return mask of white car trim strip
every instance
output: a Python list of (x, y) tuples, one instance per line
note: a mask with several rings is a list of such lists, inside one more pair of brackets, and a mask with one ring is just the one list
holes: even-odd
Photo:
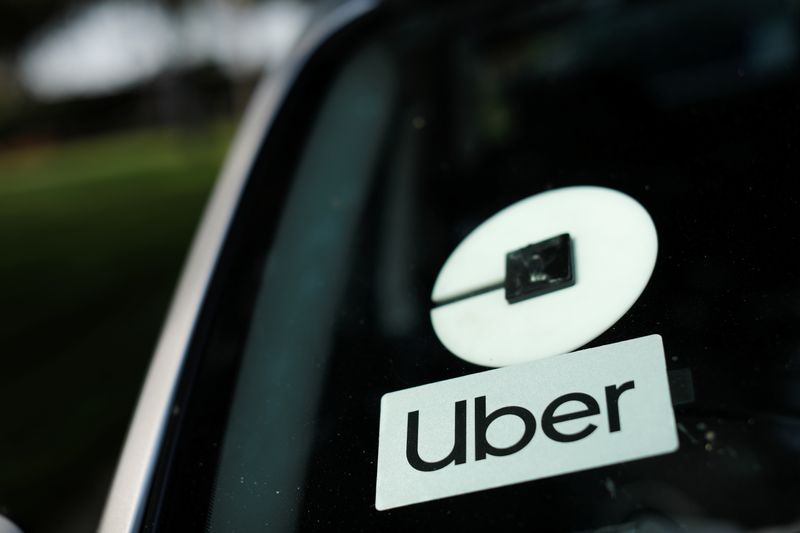
[(152, 360), (125, 443), (99, 527), (100, 533), (134, 532), (139, 528), (178, 381), (192, 334), (223, 243), (257, 152), (282, 103), (304, 65), (319, 47), (344, 26), (372, 10), (376, 3), (370, 0), (361, 0), (343, 5), (309, 31), (287, 64), (257, 88), (244, 117), (211, 195), (194, 239)]

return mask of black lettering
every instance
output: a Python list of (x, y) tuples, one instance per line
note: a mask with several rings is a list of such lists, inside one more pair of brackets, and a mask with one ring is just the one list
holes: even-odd
[(466, 399), (455, 403), (454, 442), (452, 450), (446, 457), (438, 461), (430, 462), (423, 460), (419, 454), (419, 411), (409, 412), (407, 420), (407, 434), (406, 457), (410, 465), (417, 470), (427, 472), (438, 470), (452, 463), (463, 465), (466, 461), (466, 427), (467, 405)]
[[(554, 424), (595, 415), (600, 413), (599, 405), (593, 397), (584, 393), (570, 393), (559, 397), (552, 401), (546, 408), (542, 415), (542, 429), (547, 436), (551, 439), (558, 442), (573, 442), (584, 438), (592, 433), (598, 427), (593, 424), (589, 424), (579, 432), (571, 434), (566, 434), (555, 429)], [(557, 416), (553, 414), (560, 406), (571, 401), (581, 402), (587, 409)]]
[(634, 381), (629, 381), (619, 386), (614, 386), (614, 385), (605, 387), (606, 402), (608, 413), (609, 431), (612, 432), (621, 431), (618, 402), (619, 398), (626, 390), (634, 389)]
[[(518, 406), (508, 406), (496, 410), (486, 416), (486, 396), (475, 397), (475, 460), (484, 460), (487, 454), (495, 456), (504, 456), (513, 454), (525, 447), (533, 438), (536, 427), (536, 421), (532, 413), (526, 409)], [(523, 434), (517, 442), (511, 446), (499, 448), (492, 445), (487, 440), (486, 434), (490, 424), (498, 418), (507, 415), (517, 416), (524, 424)]]

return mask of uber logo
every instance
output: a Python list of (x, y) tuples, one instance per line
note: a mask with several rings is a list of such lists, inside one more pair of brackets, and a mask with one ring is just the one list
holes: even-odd
[(387, 394), (382, 399), (376, 496), (376, 509), (382, 510), (421, 502), (676, 451), (678, 444), (661, 340), (657, 334), (646, 337), (485, 372)]
[[(536, 419), (530, 411), (520, 406), (508, 406), (500, 408), (487, 415), (486, 410), (486, 396), (481, 396), (474, 399), (475, 460), (484, 460), (487, 455), (504, 456), (518, 452), (526, 446), (532, 439), (536, 430)], [(599, 404), (591, 395), (576, 392), (560, 396), (547, 405), (542, 415), (542, 430), (547, 437), (558, 442), (573, 442), (587, 437), (597, 429), (596, 424), (588, 423), (578, 431), (565, 433), (555, 427), (559, 423), (600, 414)], [(455, 403), (454, 430), (454, 445), (449, 455), (438, 461), (429, 462), (421, 458), (418, 450), (419, 428), (419, 411), (408, 413), (406, 455), (410, 465), (417, 470), (427, 472), (437, 470), (452, 463), (461, 464), (467, 462), (466, 445), (466, 432), (467, 402), (463, 400)], [(487, 431), (491, 423), (503, 416), (514, 416), (523, 422), (524, 431), (518, 440), (511, 445), (500, 447), (493, 446), (487, 439)], [(608, 427), (610, 432), (620, 431), (619, 398), (622, 392), (634, 388), (634, 381), (629, 381), (620, 386), (605, 386), (605, 394), (608, 413)], [(559, 415), (554, 414), (561, 406), (570, 402), (576, 402), (582, 405), (581, 410)]]

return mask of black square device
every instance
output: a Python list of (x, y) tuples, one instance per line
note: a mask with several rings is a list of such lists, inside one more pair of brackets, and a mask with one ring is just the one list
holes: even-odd
[(524, 247), (508, 253), (506, 259), (505, 294), (506, 300), (511, 304), (575, 285), (575, 281), (571, 236), (566, 233)]

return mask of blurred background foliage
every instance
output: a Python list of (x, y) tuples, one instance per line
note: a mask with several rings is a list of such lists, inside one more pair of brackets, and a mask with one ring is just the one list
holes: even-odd
[(109, 1), (7, 0), (0, 5), (0, 317), (0, 511), (28, 532), (95, 530), (136, 399), (190, 240), (239, 118), (257, 80), (280, 66), (309, 21), (337, 2), (264, 1)]

